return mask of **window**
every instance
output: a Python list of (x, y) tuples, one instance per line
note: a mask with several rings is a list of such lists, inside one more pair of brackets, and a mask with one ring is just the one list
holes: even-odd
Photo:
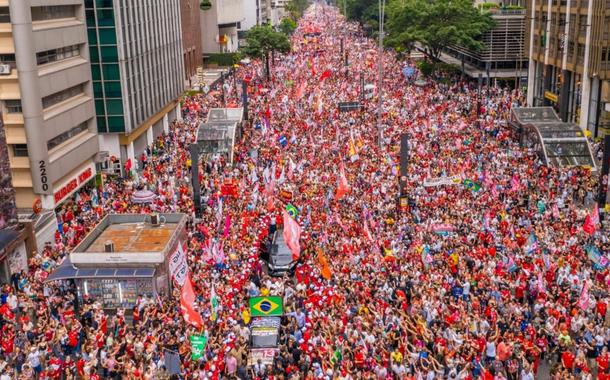
[(119, 98), (122, 96), (121, 89), (121, 83), (119, 82), (105, 82), (104, 84), (104, 88), (105, 96), (108, 98)]
[(12, 69), (15, 69), (16, 67), (16, 62), (15, 55), (13, 54), (0, 54), (0, 63), (2, 64), (6, 64), (10, 65)]
[(53, 138), (47, 142), (47, 149), (50, 150), (56, 147), (66, 141), (78, 135), (79, 134), (88, 130), (88, 122), (83, 122), (75, 127)]
[(9, 7), (0, 7), (0, 23), (9, 23), (11, 22), (10, 17)]
[(51, 95), (47, 96), (42, 99), (43, 107), (45, 109), (76, 96), (83, 94), (83, 87), (81, 83), (79, 85), (72, 87)]
[(16, 145), (12, 145), (13, 149), (13, 155), (16, 157), (28, 157), (28, 155), (27, 144), (14, 144)]
[(80, 50), (79, 45), (74, 45), (65, 47), (62, 48), (54, 49), (38, 53), (37, 54), (37, 64), (41, 65), (52, 62), (68, 59), (73, 57), (80, 56)]
[(100, 27), (99, 32), (100, 42), (99, 40), (100, 45), (116, 45), (117, 43), (116, 32), (114, 28), (101, 28)]
[(104, 64), (102, 67), (103, 74), (104, 78), (104, 80), (120, 80), (119, 64)]
[(9, 113), (22, 113), (22, 109), (21, 102), (20, 100), (5, 100), (5, 106), (8, 114)]
[(113, 9), (107, 9), (105, 10), (97, 10), (97, 18), (98, 26), (102, 27), (103, 26), (115, 26), (114, 13)]
[(64, 6), (45, 6), (33, 7), (31, 8), (32, 20), (33, 22), (59, 19), (68, 18), (76, 18), (76, 12), (75, 6), (71, 5), (66, 5)]

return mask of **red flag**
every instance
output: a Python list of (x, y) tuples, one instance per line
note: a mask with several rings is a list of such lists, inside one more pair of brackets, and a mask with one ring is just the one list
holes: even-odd
[(594, 221), (594, 216), (590, 214), (586, 216), (585, 221), (583, 225), (583, 229), (587, 234), (592, 235), (596, 232), (596, 227)]
[(283, 230), (283, 234), (284, 240), (292, 253), (293, 260), (299, 259), (300, 253), (300, 244), (301, 228), (297, 222), (290, 216), (285, 209), (283, 212), (283, 221), (284, 225)]
[(340, 167), (340, 173), (339, 182), (336, 193), (336, 199), (339, 200), (345, 196), (346, 194), (350, 192), (350, 189), (345, 173), (343, 162), (341, 162)]
[(332, 73), (331, 70), (327, 69), (321, 75), (319, 79), (320, 82), (324, 81), (326, 78), (330, 77)]
[(204, 323), (201, 316), (193, 307), (195, 300), (195, 295), (190, 278), (190, 276), (188, 276), (181, 290), (181, 295), (180, 300), (181, 310), (184, 318), (186, 322), (194, 326), (198, 329), (202, 328)]

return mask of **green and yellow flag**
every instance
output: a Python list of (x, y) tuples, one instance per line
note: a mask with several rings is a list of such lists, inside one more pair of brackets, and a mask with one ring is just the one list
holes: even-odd
[(283, 316), (283, 302), (282, 297), (278, 296), (268, 296), (266, 297), (254, 297), (250, 298), (249, 302), (250, 308), (250, 313), (252, 317)]
[(298, 209), (294, 206), (292, 204), (288, 203), (286, 206), (286, 210), (289, 215), (294, 219), (296, 220), (298, 215)]

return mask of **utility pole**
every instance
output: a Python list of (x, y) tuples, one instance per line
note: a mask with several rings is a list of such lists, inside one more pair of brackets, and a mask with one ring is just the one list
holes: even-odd
[(378, 59), (378, 113), (377, 117), (378, 139), (379, 148), (382, 148), (383, 144), (382, 112), (383, 102), (382, 86), (383, 84), (383, 57), (382, 59), (383, 51), (384, 23), (385, 4), (385, 0), (379, 0), (379, 36)]

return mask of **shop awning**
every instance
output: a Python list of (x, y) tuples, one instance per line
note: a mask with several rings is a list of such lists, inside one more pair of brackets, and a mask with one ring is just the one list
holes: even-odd
[(60, 266), (48, 276), (45, 282), (72, 279), (105, 279), (134, 278), (150, 278), (154, 276), (155, 268), (145, 267), (84, 267), (76, 268), (67, 257)]

